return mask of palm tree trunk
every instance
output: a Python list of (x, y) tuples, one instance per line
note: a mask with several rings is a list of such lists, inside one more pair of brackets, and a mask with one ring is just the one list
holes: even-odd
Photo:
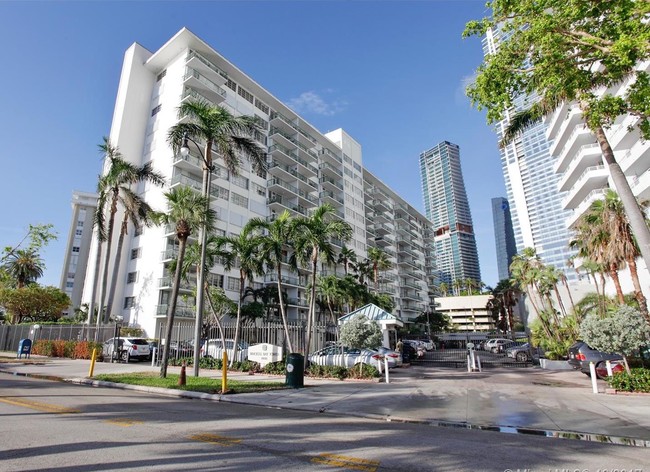
[(125, 214), (122, 223), (114, 260), (114, 264), (111, 279), (111, 283), (106, 305), (106, 311), (109, 317), (110, 317), (113, 305), (117, 282), (117, 280), (121, 259), (124, 237), (127, 232), (128, 224), (128, 215), (125, 211)]
[(234, 338), (233, 343), (232, 358), (230, 359), (229, 364), (231, 367), (234, 365), (235, 359), (237, 355), (239, 339), (240, 334), (241, 314), (241, 309), (242, 303), (244, 296), (244, 285), (246, 278), (240, 268), (240, 289), (236, 322), (236, 326)]
[(182, 262), (184, 257), (187, 238), (179, 238), (179, 247), (171, 297), (167, 315), (167, 322), (165, 338), (165, 343), (163, 349), (160, 372), (160, 378), (166, 378), (167, 372), (168, 362), (173, 325), (181, 281), (182, 269)]
[(632, 280), (637, 301), (638, 302), (640, 311), (648, 323), (650, 325), (650, 316), (648, 312), (647, 301), (644, 295), (640, 284), (638, 275), (636, 262), (634, 258), (629, 258), (627, 262), (630, 269), (630, 273)]
[(616, 291), (618, 300), (620, 304), (624, 304), (625, 300), (624, 295), (622, 290), (618, 273), (618, 269), (616, 263), (611, 263), (609, 266), (609, 274), (615, 286)]
[(646, 225), (645, 216), (640, 208), (628, 182), (615, 157), (604, 130), (602, 127), (597, 127), (594, 131), (605, 161), (607, 163), (610, 175), (622, 202), (632, 230), (639, 246), (642, 256), (647, 268), (650, 270), (650, 228)]
[(575, 306), (568, 283), (567, 279), (563, 275), (562, 280), (563, 284), (567, 292), (570, 301), (572, 313), (575, 313)]
[(566, 309), (564, 305), (563, 300), (559, 291), (557, 284), (554, 284), (554, 292), (558, 301), (558, 304), (560, 308), (560, 310), (563, 316), (566, 316)]
[(104, 323), (108, 323), (110, 314), (106, 313), (103, 313), (104, 309), (104, 299), (106, 294), (106, 290), (108, 278), (108, 270), (111, 252), (112, 241), (112, 237), (114, 226), (115, 215), (117, 210), (118, 191), (114, 191), (114, 193), (111, 205), (106, 242), (106, 253), (104, 259), (104, 266), (102, 271), (102, 275), (98, 303), (98, 327), (99, 325), (99, 320), (102, 319)]
[[(101, 260), (102, 246), (103, 244), (98, 238), (97, 243), (98, 244), (93, 276), (90, 299), (88, 308), (88, 312), (87, 323), (89, 328), (90, 328), (95, 309), (95, 301), (97, 294), (97, 289), (100, 271)], [(99, 342), (99, 329), (95, 329), (94, 342)], [(90, 330), (88, 332), (90, 337)]]
[(287, 319), (286, 312), (284, 304), (284, 300), (282, 296), (281, 268), (281, 264), (279, 262), (277, 265), (277, 283), (278, 297), (283, 325), (285, 332), (285, 336), (289, 353), (294, 353), (293, 348), (290, 336)]
[[(212, 315), (217, 325), (220, 334), (222, 347), (222, 352), (226, 352), (225, 334), (220, 318), (216, 314), (213, 302), (209, 294), (208, 288), (208, 284), (206, 282), (205, 289), (206, 293), (206, 297), (208, 301)], [(206, 355), (207, 353), (207, 343), (206, 345)]]
[(601, 291), (602, 289), (601, 298), (601, 317), (605, 318), (606, 310), (606, 301), (605, 288), (606, 282), (604, 274), (605, 273), (601, 271), (599, 274), (601, 282)]
[(305, 345), (305, 368), (307, 365), (308, 359), (312, 337), (313, 321), (315, 309), (315, 296), (316, 282), (317, 260), (317, 254), (315, 248), (314, 248), (312, 256), (311, 293), (310, 302), (310, 306), (308, 312), (307, 329)]

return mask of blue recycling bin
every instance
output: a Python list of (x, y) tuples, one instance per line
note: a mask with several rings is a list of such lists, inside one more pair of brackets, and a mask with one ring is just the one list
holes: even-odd
[(31, 353), (32, 344), (32, 340), (28, 339), (22, 339), (19, 341), (19, 345), (17, 353), (17, 358), (22, 358), (23, 354), (24, 355), (28, 358), (30, 357)]

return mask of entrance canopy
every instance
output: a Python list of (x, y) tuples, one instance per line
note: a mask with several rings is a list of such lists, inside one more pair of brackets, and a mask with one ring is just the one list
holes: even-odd
[(398, 327), (402, 327), (404, 324), (400, 318), (387, 312), (384, 310), (373, 304), (368, 304), (350, 313), (339, 318), (339, 324), (343, 324), (359, 315), (363, 315), (370, 320), (377, 321), (383, 329), (388, 329)]

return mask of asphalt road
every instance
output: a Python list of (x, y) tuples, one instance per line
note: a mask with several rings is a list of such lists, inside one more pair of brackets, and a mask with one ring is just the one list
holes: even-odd
[(346, 470), (379, 471), (544, 470), (566, 469), (575, 470), (650, 470), (650, 452), (645, 448), (610, 445), (589, 442), (390, 422), (253, 406), (154, 396), (138, 392), (88, 387), (0, 374), (0, 471), (64, 471), (185, 470), (203, 471), (216, 470), (240, 471), (263, 470)]

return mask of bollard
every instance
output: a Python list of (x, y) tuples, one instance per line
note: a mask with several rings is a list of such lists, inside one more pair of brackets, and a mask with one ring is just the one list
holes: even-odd
[(593, 362), (590, 362), (589, 367), (590, 367), (590, 371), (592, 384), (592, 389), (594, 394), (598, 394), (597, 378), (596, 373), (595, 366)]
[(388, 361), (387, 356), (384, 356), (384, 360), (385, 376), (387, 385), (389, 382), (390, 384), (389, 378), (389, 374)]
[(181, 367), (178, 383), (179, 386), (185, 386), (186, 384), (186, 361), (183, 361)]
[(93, 351), (91, 358), (91, 360), (88, 377), (92, 377), (93, 376), (94, 368), (96, 360), (97, 354), (97, 349), (96, 347)]
[(478, 366), (478, 371), (481, 372), (482, 372), (482, 368), (480, 358), (481, 357), (477, 355), (476, 358)]
[(469, 352), (467, 355), (467, 371), (470, 372), (471, 372), (471, 368), (470, 359)]
[(227, 372), (228, 356), (226, 351), (224, 349), (222, 360), (223, 358), (222, 369), (222, 388), (221, 392), (222, 394), (227, 392)]
[(151, 366), (154, 367), (156, 365), (156, 361), (158, 348), (156, 347), (155, 346), (152, 350), (151, 362)]
[(606, 362), (606, 365), (608, 377), (612, 377), (613, 375), (612, 366), (611, 368), (611, 363), (608, 359)]

